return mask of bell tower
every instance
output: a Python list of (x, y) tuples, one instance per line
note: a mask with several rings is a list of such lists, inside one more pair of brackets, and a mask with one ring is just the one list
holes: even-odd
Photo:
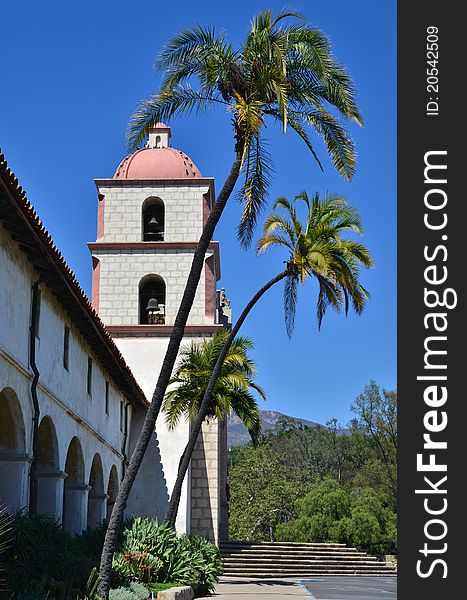
[[(112, 179), (95, 179), (98, 195), (97, 241), (88, 244), (92, 255), (92, 303), (148, 398), (152, 396), (199, 238), (215, 199), (213, 178), (203, 177), (193, 162), (184, 152), (170, 146), (171, 128), (159, 122), (150, 131), (147, 146), (122, 159)], [(176, 529), (206, 536), (218, 542), (221, 517), (221, 504), (225, 505), (225, 486), (226, 424), (213, 422), (203, 427), (203, 439), (199, 441), (192, 462), (191, 472), (185, 483)], [(224, 293), (216, 291), (216, 283), (220, 277), (219, 243), (213, 240), (206, 255), (203, 271), (186, 327), (183, 344), (209, 336), (222, 329), (229, 320), (229, 305)], [(181, 456), (189, 435), (189, 424), (184, 422), (174, 431), (167, 431), (162, 414), (158, 419), (156, 430), (168, 492), (172, 490)], [(166, 506), (158, 506), (157, 516), (163, 517)], [(153, 499), (148, 498), (148, 507)]]

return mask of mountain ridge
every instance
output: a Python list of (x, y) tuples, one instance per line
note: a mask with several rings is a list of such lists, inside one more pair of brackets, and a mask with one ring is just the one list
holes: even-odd
[[(237, 415), (233, 414), (227, 418), (227, 445), (229, 449), (234, 446), (245, 445), (250, 441), (250, 437), (246, 428)], [(269, 430), (274, 429), (280, 418), (284, 417), (292, 420), (298, 425), (302, 425), (312, 427), (320, 425), (319, 423), (298, 417), (293, 417), (277, 411), (272, 411), (260, 410), (261, 429), (263, 433)]]

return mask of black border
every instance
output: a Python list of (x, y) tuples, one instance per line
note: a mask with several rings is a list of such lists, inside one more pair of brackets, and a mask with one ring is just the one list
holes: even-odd
[[(465, 351), (464, 346), (465, 322), (463, 290), (467, 273), (462, 245), (467, 235), (464, 218), (467, 195), (466, 186), (462, 180), (467, 171), (465, 142), (465, 68), (460, 62), (464, 55), (463, 42), (467, 38), (460, 3), (427, 1), (423, 2), (399, 2), (398, 7), (398, 317), (399, 512), (398, 599), (425, 600), (467, 597), (463, 574), (467, 572), (463, 547), (467, 532), (463, 508), (466, 504), (467, 472), (465, 444), (467, 419), (464, 415), (467, 402), (463, 377)], [(416, 381), (424, 366), (424, 341), (429, 332), (425, 329), (423, 319), (427, 309), (424, 303), (424, 271), (427, 265), (424, 255), (424, 247), (430, 244), (432, 248), (438, 243), (444, 243), (448, 251), (447, 261), (448, 279), (445, 286), (456, 289), (458, 300), (457, 308), (446, 311), (448, 320), (446, 350), (448, 399), (444, 408), (448, 417), (448, 426), (436, 439), (447, 439), (448, 449), (438, 453), (437, 462), (447, 462), (447, 491), (448, 509), (442, 517), (447, 523), (447, 552), (431, 557), (444, 559), (447, 564), (447, 577), (443, 579), (444, 569), (439, 564), (428, 578), (418, 577), (416, 569), (418, 559), (424, 559), (424, 570), (430, 562), (419, 553), (425, 542), (424, 525), (431, 517), (424, 511), (423, 496), (415, 494), (415, 489), (423, 488), (423, 474), (417, 472), (416, 457), (423, 449), (424, 415), (428, 409), (422, 395), (427, 382)], [(447, 184), (443, 187), (448, 195), (446, 241), (440, 241), (441, 232), (429, 231), (424, 225), (424, 195), (428, 187), (424, 182), (424, 154), (433, 150), (447, 150)], [(439, 93), (427, 93), (426, 36), (429, 25), (439, 29)], [(429, 96), (438, 96), (439, 112), (437, 116), (426, 116), (426, 106)], [(432, 542), (432, 547), (440, 547), (443, 542)]]

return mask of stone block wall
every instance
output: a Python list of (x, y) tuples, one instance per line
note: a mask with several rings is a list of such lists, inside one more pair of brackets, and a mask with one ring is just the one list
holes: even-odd
[(199, 438), (192, 457), (191, 466), (191, 530), (192, 534), (203, 536), (218, 544), (219, 538), (220, 504), (219, 475), (220, 441), (218, 421), (212, 421), (203, 424), (202, 433)]
[(110, 187), (102, 186), (99, 190), (103, 204), (103, 235), (97, 239), (102, 242), (142, 242), (142, 209), (144, 201), (149, 198), (160, 198), (164, 204), (165, 212), (165, 242), (194, 242), (198, 240), (201, 234), (203, 225), (203, 216), (204, 194), (208, 193), (209, 189), (207, 183), (187, 186), (183, 181), (176, 185), (142, 185), (137, 183), (133, 186), (118, 186), (114, 184)]
[[(193, 256), (194, 251), (184, 250), (99, 250), (94, 252), (94, 256), (100, 260), (99, 305), (99, 315), (106, 325), (136, 325), (139, 321), (139, 285), (142, 278), (148, 275), (159, 275), (164, 280), (166, 287), (166, 324), (170, 325), (174, 322), (185, 287)], [(212, 324), (214, 320), (206, 315), (206, 300), (205, 275), (204, 268), (187, 324)], [(207, 258), (213, 253), (207, 252)]]

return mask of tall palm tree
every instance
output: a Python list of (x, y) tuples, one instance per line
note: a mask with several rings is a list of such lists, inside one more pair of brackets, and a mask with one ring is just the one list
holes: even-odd
[[(264, 390), (252, 380), (256, 374), (256, 366), (248, 355), (248, 351), (254, 347), (250, 339), (238, 336), (231, 344), (222, 365), (220, 375), (215, 384), (206, 414), (206, 419), (221, 419), (235, 412), (246, 427), (253, 442), (257, 443), (260, 432), (260, 420), (258, 407), (253, 391), (265, 400)], [(204, 393), (219, 355), (224, 346), (228, 336), (228, 332), (219, 332), (213, 337), (204, 340), (200, 343), (192, 342), (181, 350), (178, 366), (170, 382), (174, 387), (166, 395), (162, 409), (169, 429), (174, 429), (183, 415), (192, 422), (196, 419)]]
[(283, 11), (274, 17), (270, 11), (260, 12), (253, 20), (244, 44), (237, 49), (227, 42), (224, 33), (218, 34), (212, 29), (198, 26), (174, 36), (159, 56), (156, 67), (164, 74), (160, 92), (142, 103), (131, 119), (128, 131), (129, 149), (137, 149), (147, 135), (152, 123), (171, 119), (174, 115), (201, 112), (216, 106), (224, 106), (232, 122), (234, 141), (234, 161), (201, 234), (151, 402), (112, 511), (101, 556), (99, 595), (106, 599), (110, 588), (112, 558), (127, 499), (150, 441), (177, 356), (204, 264), (205, 255), (217, 224), (243, 169), (244, 177), (241, 193), (243, 211), (238, 230), (239, 240), (246, 246), (250, 244), (259, 213), (266, 203), (271, 166), (262, 140), (267, 118), (280, 122), (284, 133), (289, 125), (301, 138), (321, 166), (306, 129), (313, 128), (324, 141), (336, 170), (350, 180), (355, 170), (355, 148), (341, 123), (330, 111), (334, 110), (346, 119), (362, 124), (362, 119), (355, 101), (354, 86), (347, 72), (332, 56), (329, 40), (318, 30), (306, 22), (298, 13)]
[[(347, 315), (350, 304), (358, 315), (362, 312), (369, 295), (359, 282), (359, 266), (371, 268), (374, 262), (365, 246), (355, 241), (341, 238), (344, 232), (363, 233), (361, 221), (357, 211), (340, 196), (327, 195), (322, 201), (316, 193), (311, 200), (304, 191), (294, 199), (306, 202), (307, 216), (303, 225), (293, 204), (284, 197), (277, 199), (274, 207), (276, 211), (265, 219), (263, 234), (258, 244), (258, 252), (264, 252), (275, 246), (285, 249), (288, 254), (286, 268), (260, 288), (246, 306), (229, 334), (219, 355), (204, 393), (197, 418), (193, 425), (189, 440), (182, 456), (177, 477), (165, 519), (173, 528), (178, 510), (182, 486), (193, 450), (211, 401), (211, 396), (222, 369), (222, 365), (231, 344), (249, 313), (262, 296), (278, 282), (285, 280), (284, 293), (284, 305), (286, 329), (290, 338), (293, 333), (298, 283), (304, 284), (312, 278), (318, 283), (317, 312), (318, 329), (329, 305), (337, 311), (344, 310)], [(279, 213), (278, 209), (285, 209), (285, 216)]]

